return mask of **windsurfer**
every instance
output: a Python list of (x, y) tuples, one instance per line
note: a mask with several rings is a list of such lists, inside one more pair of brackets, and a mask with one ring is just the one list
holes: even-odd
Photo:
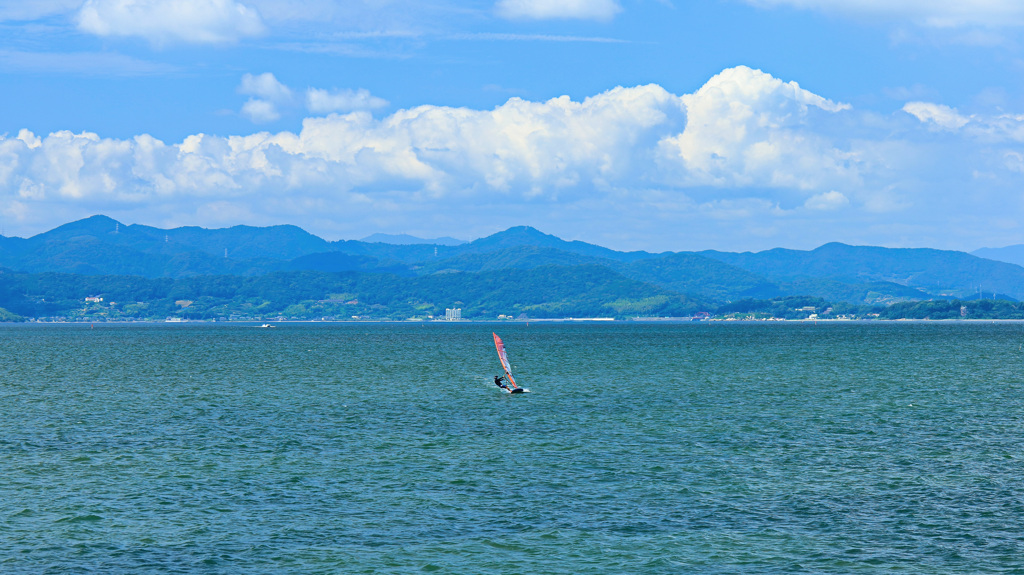
[(497, 353), (504, 371), (504, 376), (498, 375), (493, 377), (495, 385), (512, 394), (521, 393), (525, 393), (529, 391), (518, 386), (512, 375), (512, 369), (510, 364), (501, 338), (496, 333), (492, 333)]

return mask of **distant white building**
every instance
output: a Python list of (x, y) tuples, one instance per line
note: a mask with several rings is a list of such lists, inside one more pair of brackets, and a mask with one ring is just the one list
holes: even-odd
[(85, 298), (85, 302), (94, 303), (104, 302), (103, 301), (103, 297), (97, 296), (90, 296)]
[(462, 319), (462, 312), (461, 308), (446, 308), (445, 313), (445, 321), (458, 321)]

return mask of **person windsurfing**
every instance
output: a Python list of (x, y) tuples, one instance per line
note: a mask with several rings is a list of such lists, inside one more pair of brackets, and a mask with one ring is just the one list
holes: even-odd
[(520, 394), (528, 392), (529, 390), (518, 386), (511, 372), (511, 367), (502, 340), (496, 333), (492, 333), (497, 353), (504, 371), (504, 376), (494, 376), (494, 381), (495, 385), (507, 391), (511, 394)]

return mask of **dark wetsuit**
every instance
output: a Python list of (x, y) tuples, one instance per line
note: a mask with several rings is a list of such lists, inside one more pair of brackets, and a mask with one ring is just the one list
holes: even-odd
[(508, 386), (502, 382), (504, 378), (503, 376), (494, 376), (494, 381), (495, 385), (503, 389), (508, 389)]

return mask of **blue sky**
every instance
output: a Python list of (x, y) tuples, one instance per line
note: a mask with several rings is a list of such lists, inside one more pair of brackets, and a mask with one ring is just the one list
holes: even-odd
[(94, 213), (159, 227), (294, 224), (329, 239), (359, 238), (377, 232), (474, 239), (517, 224), (618, 249), (662, 250), (812, 248), (827, 242), (968, 250), (1024, 243), (1024, 3), (1008, 0), (945, 2), (918, 0), (491, 0), (469, 1), (341, 0), (0, 0), (0, 220), (6, 235), (29, 236)]

